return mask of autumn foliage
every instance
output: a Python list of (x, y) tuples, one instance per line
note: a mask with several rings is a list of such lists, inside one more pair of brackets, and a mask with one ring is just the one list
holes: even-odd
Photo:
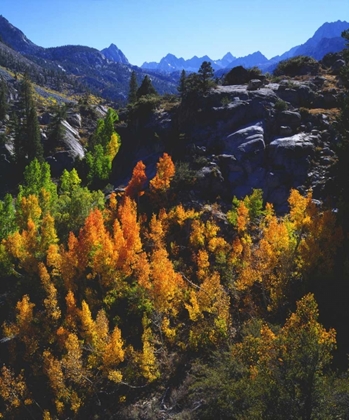
[[(323, 368), (329, 363), (335, 343), (335, 331), (324, 329), (318, 322), (318, 311), (313, 294), (301, 297), (294, 312), (275, 330), (263, 321), (256, 337), (243, 337), (238, 332), (247, 320), (254, 317), (272, 316), (285, 308), (294, 307), (294, 287), (319, 272), (331, 272), (342, 235), (334, 213), (315, 205), (310, 193), (305, 197), (293, 189), (289, 197), (290, 213), (282, 217), (276, 215), (271, 205), (262, 206), (260, 193), (255, 192), (251, 199), (237, 200), (228, 218), (233, 221), (230, 225), (219, 223), (214, 212), (198, 211), (178, 204), (170, 208), (165, 206), (147, 216), (139, 214), (138, 202), (142, 199), (146, 181), (145, 166), (139, 161), (122, 198), (113, 194), (103, 208), (98, 204), (92, 205), (81, 224), (73, 223), (62, 209), (72, 205), (78, 193), (87, 198), (89, 193), (81, 187), (76, 173), (64, 173), (61, 182), (61, 190), (53, 201), (45, 200), (45, 187), (39, 193), (23, 192), (16, 205), (13, 218), (15, 224), (5, 236), (0, 245), (1, 276), (4, 282), (16, 284), (8, 297), (9, 312), (2, 326), (3, 347), (7, 350), (0, 377), (1, 414), (10, 418), (39, 418), (39, 406), (41, 418), (86, 418), (86, 407), (110, 394), (115, 401), (125, 401), (125, 389), (136, 389), (157, 381), (171, 370), (170, 355), (199, 355), (227, 345), (233, 345), (233, 356), (247, 366), (250, 379), (256, 381), (275, 381), (284, 376), (283, 366), (292, 365), (295, 370), (291, 392), (297, 394), (308, 379), (303, 372), (299, 356), (305, 343), (318, 351), (318, 359), (313, 361), (313, 380), (321, 376)], [(165, 153), (159, 160), (155, 177), (150, 180), (149, 193), (144, 199), (158, 207), (171, 192), (171, 181), (176, 170), (171, 157)], [(75, 226), (67, 235), (66, 226)]]

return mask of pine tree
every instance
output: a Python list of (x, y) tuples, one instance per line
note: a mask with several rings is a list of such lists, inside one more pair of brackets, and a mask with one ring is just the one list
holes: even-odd
[(136, 76), (136, 72), (134, 71), (132, 71), (130, 81), (129, 88), (128, 103), (131, 104), (135, 103), (137, 100), (137, 94), (138, 86)]
[(1, 78), (0, 87), (0, 120), (4, 120), (5, 117), (8, 109), (7, 96), (8, 91), (6, 83), (3, 78)]
[(143, 80), (141, 85), (137, 91), (137, 97), (138, 99), (143, 96), (148, 95), (159, 95), (152, 84), (151, 79), (146, 75)]
[(35, 158), (39, 160), (39, 161), (43, 161), (43, 147), (41, 142), (41, 138), (37, 114), (36, 110), (34, 106), (32, 106), (29, 111), (27, 118), (26, 125), (26, 149), (29, 162)]
[(17, 163), (22, 164), (26, 161), (30, 161), (36, 157), (39, 161), (43, 160), (43, 148), (41, 143), (41, 139), (37, 115), (33, 95), (33, 88), (29, 78), (26, 74), (21, 82), (20, 93), (20, 101), (19, 128), (15, 132), (15, 147)]
[(186, 77), (186, 73), (184, 69), (183, 69), (181, 73), (181, 75), (177, 89), (181, 97), (185, 96), (187, 90), (186, 83), (187, 79)]
[(210, 62), (206, 61), (204, 61), (201, 65), (199, 70), (198, 71), (199, 76), (200, 80), (201, 90), (203, 93), (207, 93), (207, 92), (211, 86), (212, 86), (213, 82), (214, 71)]
[(55, 106), (52, 110), (54, 115), (53, 116), (48, 127), (48, 136), (49, 150), (52, 150), (59, 145), (60, 141), (63, 140), (64, 132), (62, 122), (66, 117), (67, 107), (64, 105), (60, 106)]

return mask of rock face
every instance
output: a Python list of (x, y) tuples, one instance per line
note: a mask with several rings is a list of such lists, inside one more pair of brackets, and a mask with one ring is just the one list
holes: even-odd
[(64, 148), (72, 158), (76, 159), (77, 158), (82, 159), (85, 155), (84, 150), (80, 142), (80, 138), (78, 130), (74, 129), (66, 120), (62, 120), (62, 125), (65, 131), (64, 136), (62, 143)]
[[(78, 113), (68, 113), (67, 119), (62, 121), (61, 123), (63, 130), (63, 137), (58, 146), (59, 150), (52, 155), (47, 157), (46, 161), (50, 164), (52, 176), (59, 177), (62, 173), (64, 169), (71, 171), (76, 163), (76, 160), (84, 159), (85, 151), (81, 143), (81, 139), (79, 133), (82, 124), (81, 115)], [(51, 119), (47, 117), (48, 113), (44, 113), (41, 118), (41, 123), (45, 122), (48, 124)]]
[(310, 160), (314, 155), (315, 150), (314, 137), (305, 133), (301, 133), (290, 137), (278, 138), (272, 141), (269, 145), (269, 162), (271, 169), (282, 171), (287, 175), (291, 176), (296, 180), (303, 181), (308, 172), (310, 164)]
[(242, 157), (247, 155), (256, 154), (262, 153), (265, 148), (264, 137), (264, 130), (261, 123), (249, 126), (248, 126), (228, 135), (223, 141), (224, 147), (223, 154), (230, 154), (236, 156), (240, 161)]
[[(181, 160), (187, 161), (196, 172), (195, 177), (197, 181), (193, 187), (193, 196), (208, 200), (219, 197), (228, 202), (236, 195), (239, 199), (251, 193), (253, 188), (259, 188), (263, 190), (265, 200), (273, 203), (277, 212), (287, 211), (287, 200), (291, 188), (298, 188), (304, 191), (309, 188), (313, 189), (315, 198), (324, 198), (326, 194), (326, 180), (330, 178), (330, 170), (336, 159), (331, 144), (334, 140), (325, 111), (317, 110), (313, 113), (299, 107), (307, 103), (310, 110), (319, 104), (331, 106), (338, 106), (339, 90), (333, 87), (333, 78), (316, 76), (301, 81), (290, 80), (267, 84), (255, 90), (250, 90), (247, 85), (218, 86), (196, 102), (183, 102), (173, 113), (159, 109), (145, 125), (143, 139), (152, 137), (151, 133), (156, 133), (157, 149), (166, 150), (166, 144), (171, 136), (179, 138), (172, 146), (172, 152)], [(144, 141), (132, 146), (138, 150), (138, 160), (151, 154), (151, 142)], [(287, 109), (279, 109), (280, 101)], [(124, 159), (120, 153), (119, 164)]]

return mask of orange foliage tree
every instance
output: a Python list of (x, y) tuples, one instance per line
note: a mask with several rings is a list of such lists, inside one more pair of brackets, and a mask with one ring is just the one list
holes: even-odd
[(144, 194), (143, 188), (147, 179), (147, 177), (145, 171), (145, 166), (142, 161), (139, 161), (133, 170), (132, 177), (127, 186), (124, 193), (134, 199)]

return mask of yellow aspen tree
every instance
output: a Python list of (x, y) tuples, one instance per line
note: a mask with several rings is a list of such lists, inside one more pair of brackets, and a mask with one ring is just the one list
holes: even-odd
[(124, 361), (125, 353), (123, 346), (123, 342), (120, 329), (116, 326), (112, 333), (109, 341), (106, 345), (102, 356), (103, 360), (103, 367), (106, 371), (109, 379), (115, 382), (121, 382), (122, 378), (122, 375), (120, 371), (115, 369), (119, 364)]
[(109, 338), (109, 322), (106, 314), (104, 310), (102, 308), (97, 314), (95, 322), (95, 326), (97, 334), (97, 350), (98, 352), (102, 352), (104, 350)]
[(189, 342), (190, 346), (197, 350), (202, 346), (215, 345), (221, 340), (227, 337), (230, 326), (230, 316), (229, 312), (230, 304), (230, 300), (228, 295), (223, 288), (220, 282), (220, 276), (216, 271), (206, 277), (200, 285), (200, 287), (197, 291), (191, 290), (189, 303), (184, 304), (189, 313), (189, 317), (194, 323), (189, 333)]
[(150, 188), (151, 192), (155, 192), (157, 193), (164, 192), (169, 189), (171, 180), (175, 174), (175, 166), (170, 156), (165, 152), (162, 157), (159, 158), (159, 162), (157, 164), (157, 171), (155, 176), (150, 182)]
[(310, 190), (305, 198), (296, 190), (291, 190), (289, 200), (290, 208), (289, 221), (297, 242), (296, 249), (297, 253), (296, 258), (297, 268), (304, 274), (308, 274), (314, 271), (323, 272), (328, 272), (332, 269), (334, 262), (334, 257), (337, 249), (341, 244), (343, 237), (342, 229), (336, 224), (336, 214), (330, 210), (324, 210), (317, 206), (312, 199), (312, 194)]
[(237, 230), (239, 234), (243, 234), (247, 229), (250, 221), (249, 213), (249, 209), (248, 209), (243, 201), (240, 201), (239, 205), (237, 209)]
[(85, 340), (85, 343), (93, 347), (91, 348), (96, 348), (97, 344), (98, 336), (95, 323), (92, 317), (92, 315), (88, 305), (85, 301), (82, 301), (82, 308), (80, 312), (80, 316), (82, 328), (82, 333)]
[(66, 387), (64, 375), (61, 362), (53, 357), (51, 353), (47, 349), (43, 353), (43, 364), (44, 372), (48, 378), (50, 386), (53, 392), (54, 396), (54, 401), (58, 414), (61, 414), (63, 410), (65, 405), (69, 399), (70, 395), (69, 389)]
[[(87, 314), (83, 314), (84, 310), (84, 306), (80, 314), (83, 320), (83, 315), (85, 315), (85, 324), (90, 323), (85, 327), (91, 330), (88, 336), (92, 336), (92, 339), (84, 341), (90, 345), (90, 353), (88, 357), (88, 362), (87, 367), (90, 369), (100, 368), (103, 363), (102, 362), (103, 355), (108, 344), (110, 340), (109, 331), (109, 323), (106, 315), (103, 309), (98, 312), (97, 316), (95, 321), (92, 320), (91, 314)], [(84, 323), (83, 326), (84, 329)]]
[[(20, 261), (24, 261), (27, 256), (24, 240), (21, 234), (17, 231), (8, 236), (7, 239), (3, 240), (4, 251), (5, 251), (7, 255), (11, 258), (11, 260), (14, 258), (19, 260)], [(13, 264), (13, 269), (15, 266), (15, 264)]]
[(31, 219), (35, 224), (39, 224), (38, 223), (42, 214), (42, 211), (39, 204), (39, 198), (35, 195), (32, 194), (27, 197), (21, 197), (18, 210), (16, 214), (17, 223), (20, 230), (26, 229), (29, 219)]
[(210, 265), (208, 251), (200, 249), (202, 250), (199, 250), (196, 258), (197, 266), (197, 271), (196, 273), (198, 278), (200, 282), (204, 281), (204, 279), (208, 277)]
[(145, 314), (142, 321), (143, 327), (142, 341), (143, 345), (143, 349), (142, 353), (138, 357), (138, 362), (142, 375), (147, 381), (152, 382), (157, 379), (160, 375), (158, 368), (158, 364), (156, 359), (154, 346), (152, 342), (153, 340), (151, 329), (149, 325), (150, 323)]
[(157, 164), (157, 171), (155, 177), (150, 181), (149, 186), (150, 190), (149, 194), (153, 203), (161, 206), (167, 198), (167, 193), (170, 187), (171, 181), (175, 174), (175, 166), (170, 156), (165, 152), (162, 157), (159, 158), (159, 162)]
[(53, 321), (57, 321), (61, 316), (61, 311), (58, 304), (57, 295), (57, 290), (52, 282), (49, 274), (46, 267), (43, 263), (39, 263), (39, 274), (41, 281), (43, 287), (45, 291), (47, 297), (43, 301), (46, 311), (47, 318)]
[(77, 330), (77, 323), (79, 319), (80, 321), (80, 310), (77, 308), (76, 301), (74, 294), (71, 290), (69, 290), (66, 296), (65, 300), (66, 304), (65, 323), (68, 329), (72, 332), (76, 332)]
[(54, 245), (58, 243), (58, 239), (56, 231), (54, 221), (54, 219), (48, 212), (43, 218), (40, 231), (41, 231), (40, 244), (39, 248), (42, 253), (46, 254), (50, 246), (50, 245)]
[(44, 410), (43, 415), (43, 420), (52, 420), (52, 418), (50, 412), (48, 410)]
[(79, 386), (83, 385), (86, 380), (86, 371), (83, 366), (82, 355), (82, 350), (77, 335), (70, 332), (65, 343), (66, 353), (62, 359), (62, 365), (64, 369), (66, 379), (74, 383), (79, 384)]
[(133, 267), (137, 260), (138, 256), (142, 249), (142, 245), (140, 235), (140, 226), (137, 220), (137, 209), (136, 204), (129, 196), (125, 196), (118, 209), (118, 216), (120, 221), (124, 242), (124, 246), (119, 253), (119, 265), (125, 275), (129, 275), (132, 273)]
[(91, 257), (90, 265), (92, 269), (92, 278), (98, 278), (100, 284), (104, 287), (110, 288), (115, 287), (115, 284), (118, 278), (117, 267), (118, 253), (115, 249), (113, 240), (110, 234), (105, 230), (100, 233), (99, 243), (96, 246), (94, 251)]
[(137, 279), (138, 284), (145, 289), (146, 289), (150, 290), (152, 286), (151, 285), (150, 274), (151, 276), (151, 269), (149, 261), (146, 253), (142, 252), (139, 256), (136, 267), (135, 268), (135, 275)]
[(264, 294), (264, 298), (268, 300), (268, 310), (276, 309), (280, 303), (284, 300), (289, 282), (293, 275), (295, 266), (294, 261), (295, 241), (293, 235), (284, 219), (278, 220), (275, 215), (270, 215), (267, 222), (263, 221), (261, 227), (261, 238), (256, 244), (251, 256), (249, 270), (244, 273), (245, 278), (250, 275), (250, 280), (248, 283), (242, 276), (239, 280), (240, 291), (245, 287), (250, 287), (256, 282), (260, 283)]
[(121, 143), (120, 136), (115, 132), (113, 133), (112, 134), (110, 140), (106, 147), (106, 153), (109, 157), (111, 161), (112, 161), (118, 152), (121, 145)]
[(52, 269), (51, 274), (52, 276), (56, 276), (56, 277), (60, 276), (60, 272), (62, 259), (61, 256), (60, 247), (56, 244), (50, 244), (47, 250), (46, 261), (46, 265), (50, 268)]
[(30, 397), (30, 394), (26, 384), (24, 376), (24, 372), (22, 370), (16, 377), (12, 370), (3, 365), (1, 370), (0, 381), (0, 395), (5, 404), (6, 412), (0, 413), (1, 417), (9, 413), (11, 418), (11, 414), (14, 410), (26, 405), (31, 405), (33, 402)]
[(185, 284), (181, 275), (174, 270), (173, 265), (168, 256), (166, 249), (162, 248), (160, 249), (155, 249), (151, 256), (151, 289), (149, 290), (151, 299), (154, 303), (154, 307), (158, 312), (167, 314), (171, 313), (176, 316), (185, 288)]
[(8, 236), (8, 238), (2, 242), (8, 255), (13, 260), (13, 268), (18, 267), (19, 269), (23, 269), (28, 273), (33, 274), (37, 272), (37, 265), (38, 261), (37, 257), (38, 249), (38, 233), (37, 228), (32, 219), (29, 219), (27, 223), (27, 229), (19, 233), (18, 231)]
[(84, 225), (80, 231), (78, 237), (78, 243), (77, 248), (79, 263), (80, 272), (84, 272), (86, 268), (92, 265), (93, 256), (100, 243), (100, 238), (105, 236), (106, 230), (104, 223), (102, 212), (98, 209), (93, 209), (88, 216), (85, 221)]
[(165, 217), (165, 211), (161, 211), (158, 217), (154, 214), (152, 216), (149, 226), (149, 232), (148, 237), (151, 241), (154, 248), (159, 249), (163, 247), (164, 245), (164, 241), (166, 230), (165, 230), (163, 225), (163, 221)]
[(66, 290), (76, 290), (77, 287), (75, 283), (76, 280), (79, 276), (79, 267), (80, 267), (78, 247), (78, 240), (74, 234), (75, 233), (70, 232), (68, 239), (68, 247), (67, 251), (62, 250), (60, 260), (60, 270), (64, 283)]
[(236, 238), (233, 243), (232, 254), (232, 259), (236, 275), (235, 287), (239, 290), (244, 290), (254, 284), (256, 275), (253, 265), (253, 245), (251, 236), (246, 233), (240, 238)]
[(189, 236), (189, 241), (190, 245), (196, 247), (194, 248), (204, 247), (205, 245), (205, 227), (204, 223), (197, 219), (194, 219), (192, 223), (190, 237)]
[(30, 359), (31, 357), (36, 351), (38, 347), (38, 343), (36, 333), (33, 324), (34, 315), (33, 314), (33, 309), (35, 306), (35, 304), (30, 302), (30, 299), (28, 295), (24, 295), (22, 299), (17, 303), (16, 308), (17, 313), (16, 318), (16, 322), (18, 330), (19, 337), (21, 341), (25, 344), (26, 348), (26, 358)]

